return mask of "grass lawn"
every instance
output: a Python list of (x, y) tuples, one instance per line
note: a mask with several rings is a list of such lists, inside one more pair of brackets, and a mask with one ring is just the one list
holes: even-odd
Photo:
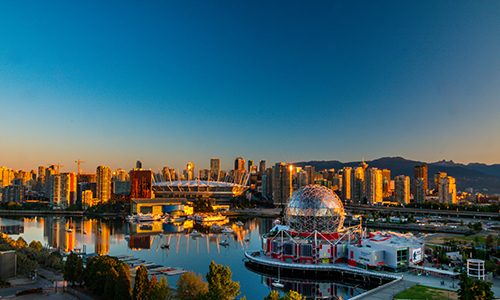
[(457, 293), (455, 292), (434, 288), (427, 287), (419, 285), (414, 286), (409, 288), (397, 294), (394, 298), (395, 300), (399, 299), (432, 300), (454, 300), (458, 299)]

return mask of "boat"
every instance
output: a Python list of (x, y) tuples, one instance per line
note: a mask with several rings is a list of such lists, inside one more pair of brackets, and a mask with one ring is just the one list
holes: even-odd
[(244, 226), (244, 223), (240, 221), (238, 221), (234, 224), (241, 227), (242, 226)]
[(169, 245), (168, 244), (164, 244), (159, 247), (162, 249), (169, 249)]
[(276, 288), (284, 288), (284, 284), (279, 281), (281, 280), (274, 280), (271, 285)]
[(244, 241), (247, 242), (251, 241), (250, 240), (250, 238), (249, 237), (245, 237)]
[(229, 242), (226, 240), (222, 240), (224, 241), (219, 242), (220, 245), (225, 247), (228, 246), (229, 246)]
[(227, 227), (225, 227), (222, 229), (222, 233), (234, 233), (234, 232), (231, 228)]
[(190, 234), (191, 237), (201, 237), (202, 235), (201, 233), (196, 230), (193, 230)]
[(67, 232), (71, 233), (73, 231), (71, 230), (73, 229), (70, 228), (66, 229), (66, 231)]
[(218, 213), (216, 214), (198, 214), (193, 217), (196, 222), (201, 222), (199, 223), (206, 222), (217, 222), (226, 220), (226, 217)]

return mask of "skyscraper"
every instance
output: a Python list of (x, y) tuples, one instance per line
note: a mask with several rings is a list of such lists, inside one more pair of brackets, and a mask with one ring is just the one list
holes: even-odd
[(450, 176), (447, 176), (443, 178), (440, 178), (439, 185), (439, 202), (442, 203), (453, 204), (457, 204), (458, 202), (456, 192), (456, 182), (455, 178)]
[(111, 197), (111, 171), (110, 167), (106, 166), (98, 166), (96, 170), (97, 192), (96, 190), (97, 194), (96, 197), (100, 203), (107, 203)]
[(350, 203), (352, 199), (352, 168), (350, 167), (344, 167), (342, 177), (342, 199), (343, 199), (345, 203)]
[(214, 181), (218, 181), (220, 178), (219, 179), (220, 173), (220, 159), (218, 158), (211, 158), (210, 163), (210, 179)]
[(251, 173), (254, 166), (254, 161), (249, 159), (247, 162), (247, 172), (250, 173)]
[(410, 202), (410, 176), (400, 175), (395, 177), (395, 201), (396, 201), (404, 205), (409, 204)]
[(425, 182), (423, 178), (416, 178), (414, 181), (414, 195), (415, 203), (422, 204), (425, 202), (426, 192), (425, 186)]
[[(421, 178), (423, 181), (423, 187), (425, 191), (426, 194), (428, 190), (428, 168), (427, 164), (423, 163), (425, 164), (415, 166), (414, 169), (414, 184), (416, 184), (417, 181), (415, 180)], [(415, 189), (415, 185), (414, 186)]]
[(390, 196), (392, 192), (391, 187), (391, 170), (387, 169), (382, 169), (382, 174), (383, 178), (382, 181), (383, 197), (386, 198)]
[(272, 170), (272, 177), (273, 175), (272, 184), (272, 192), (273, 202), (275, 206), (284, 206), (287, 202), (292, 193), (293, 186), (292, 183), (293, 166), (283, 162), (279, 162), (281, 163), (276, 163)]
[(235, 159), (234, 168), (234, 182), (238, 184), (241, 184), (245, 175), (245, 161), (242, 157), (238, 157)]
[(357, 204), (363, 204), (365, 201), (366, 196), (365, 193), (365, 168), (364, 166), (360, 166), (355, 169), (354, 174), (352, 197), (353, 197), (353, 202)]
[(77, 177), (76, 173), (71, 172), (69, 173), (60, 173), (61, 182), (60, 201), (60, 206), (64, 207), (68, 207), (71, 205), (76, 204), (77, 196)]
[(438, 172), (438, 173), (434, 175), (434, 179), (435, 189), (437, 193), (438, 195), (440, 191), (440, 184), (441, 180), (442, 180), (448, 176), (446, 172)]
[(193, 180), (194, 178), (195, 170), (195, 166), (193, 162), (188, 162), (184, 171), (184, 178), (187, 180)]
[(383, 199), (383, 178), (382, 171), (376, 168), (370, 168), (366, 170), (366, 196), (368, 204), (377, 204), (382, 203)]
[(304, 168), (304, 169), (306, 173), (306, 178), (307, 184), (314, 184), (315, 176), (315, 168), (314, 166), (306, 165)]
[(260, 160), (259, 165), (259, 173), (262, 174), (266, 171), (266, 161), (264, 160)]
[(51, 206), (57, 207), (61, 207), (61, 194), (62, 184), (61, 175), (59, 174), (54, 174), (50, 176), (48, 181), (49, 185), (49, 199)]

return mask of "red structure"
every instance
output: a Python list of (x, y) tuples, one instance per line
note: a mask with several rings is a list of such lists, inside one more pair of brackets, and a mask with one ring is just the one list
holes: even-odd
[(147, 198), (152, 199), (152, 184), (153, 172), (150, 170), (132, 170), (130, 173), (130, 177), (131, 191), (130, 198)]

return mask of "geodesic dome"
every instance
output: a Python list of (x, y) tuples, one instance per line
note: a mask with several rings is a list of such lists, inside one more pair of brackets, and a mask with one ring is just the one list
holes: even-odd
[(320, 185), (308, 185), (294, 192), (287, 205), (285, 212), (285, 222), (290, 228), (298, 232), (312, 232), (316, 230), (319, 232), (326, 233), (338, 232), (343, 226), (345, 214), (343, 205), (339, 198), (332, 190)]

